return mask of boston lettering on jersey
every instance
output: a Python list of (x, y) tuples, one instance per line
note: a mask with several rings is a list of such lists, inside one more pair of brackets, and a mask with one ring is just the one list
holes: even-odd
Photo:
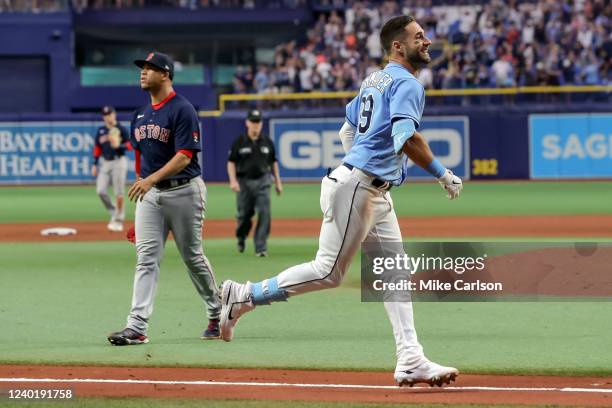
[[(180, 95), (173, 93), (167, 98), (158, 104), (153, 105), (149, 104), (139, 109), (134, 113), (131, 124), (131, 139), (133, 146), (141, 152), (141, 169), (140, 176), (144, 178), (158, 170), (171, 160), (179, 150), (188, 150), (196, 152), (201, 150), (200, 139), (199, 121), (196, 111), (189, 101)], [(178, 174), (168, 179), (192, 178), (201, 175), (201, 170), (197, 155), (194, 154), (189, 165)]]
[(138, 142), (139, 140), (146, 138), (151, 138), (156, 139), (162, 142), (167, 143), (169, 139), (170, 133), (170, 129), (162, 128), (157, 125), (142, 125), (134, 130), (134, 136)]

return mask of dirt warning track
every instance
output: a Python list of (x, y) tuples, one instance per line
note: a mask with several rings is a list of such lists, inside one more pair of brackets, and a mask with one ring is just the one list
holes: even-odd
[(71, 389), (76, 397), (127, 397), (280, 400), (364, 402), (476, 404), (492, 405), (503, 404), (586, 406), (612, 406), (612, 377), (584, 377), (460, 375), (457, 381), (450, 386), (442, 388), (419, 387), (409, 388), (400, 388), (394, 385), (391, 374), (378, 372), (351, 372), (239, 369), (86, 367), (53, 366), (0, 366), (0, 388)]

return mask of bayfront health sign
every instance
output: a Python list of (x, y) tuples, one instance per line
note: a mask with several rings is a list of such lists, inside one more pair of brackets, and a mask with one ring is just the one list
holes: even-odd
[[(95, 131), (103, 123), (92, 121), (42, 121), (40, 122), (0, 122), (0, 184), (39, 184), (62, 183), (87, 183), (93, 181), (90, 172), (93, 159), (92, 155)], [(134, 178), (133, 165), (130, 166), (129, 180)]]

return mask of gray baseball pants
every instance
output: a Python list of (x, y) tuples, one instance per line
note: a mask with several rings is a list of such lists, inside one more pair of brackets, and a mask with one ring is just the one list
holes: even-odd
[(270, 191), (271, 183), (270, 175), (268, 174), (257, 179), (253, 179), (239, 178), (240, 190), (237, 194), (237, 223), (236, 236), (239, 241), (244, 242), (250, 231), (252, 226), (252, 218), (256, 211), (258, 218), (254, 234), (255, 252), (259, 253), (267, 250), (267, 240), (270, 233), (271, 217)]
[(127, 157), (123, 156), (114, 160), (106, 160), (101, 157), (98, 169), (98, 176), (96, 180), (96, 191), (104, 206), (111, 216), (111, 221), (123, 222), (125, 218), (125, 204), (119, 208), (114, 204), (109, 195), (109, 187), (112, 186), (115, 197), (123, 197), (125, 192), (125, 187), (128, 169), (128, 162)]
[(221, 308), (217, 285), (211, 264), (203, 252), (201, 241), (207, 193), (203, 180), (199, 177), (195, 177), (188, 183), (178, 187), (161, 190), (153, 187), (136, 206), (135, 223), (137, 262), (134, 280), (132, 307), (127, 319), (127, 327), (143, 334), (147, 333), (149, 319), (153, 310), (153, 305), (165, 243), (170, 231), (172, 231), (177, 247), (191, 279), (204, 304), (209, 319), (219, 318)]

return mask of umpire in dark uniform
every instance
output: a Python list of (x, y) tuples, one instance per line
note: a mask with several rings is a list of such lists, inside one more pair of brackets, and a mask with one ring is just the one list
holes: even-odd
[(248, 112), (246, 123), (246, 133), (239, 136), (232, 145), (227, 164), (227, 168), (231, 190), (237, 193), (237, 219), (238, 223), (236, 231), (239, 252), (244, 252), (245, 242), (252, 225), (251, 219), (254, 215), (256, 209), (258, 218), (254, 236), (256, 256), (267, 257), (267, 241), (270, 231), (271, 216), (270, 207), (270, 188), (273, 180), (277, 194), (282, 194), (282, 184), (279, 171), (274, 144), (262, 131), (263, 124), (261, 111), (254, 109)]

